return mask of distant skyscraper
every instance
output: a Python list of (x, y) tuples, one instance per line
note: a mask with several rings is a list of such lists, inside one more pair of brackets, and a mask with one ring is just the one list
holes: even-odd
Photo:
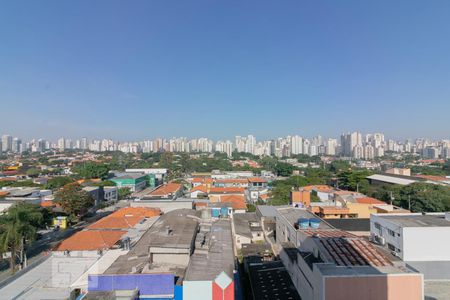
[(12, 151), (12, 143), (13, 139), (11, 135), (3, 135), (2, 138), (2, 151), (5, 152)]
[(290, 138), (291, 152), (294, 155), (302, 154), (303, 152), (303, 139), (301, 136), (295, 135)]

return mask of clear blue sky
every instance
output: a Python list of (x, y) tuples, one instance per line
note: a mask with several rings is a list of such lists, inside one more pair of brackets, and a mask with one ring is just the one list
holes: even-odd
[(381, 131), (392, 137), (415, 137), (450, 138), (450, 0), (324, 1), (218, 1), (213, 0), (197, 1), (110, 1), (60, 1), (1, 1), (0, 9), (0, 133), (9, 133), (26, 138), (34, 137), (55, 138), (62, 135), (75, 137), (96, 136), (127, 140), (165, 136), (207, 136), (216, 139), (251, 133), (261, 138), (291, 134), (335, 136), (345, 131), (358, 129), (363, 132)]

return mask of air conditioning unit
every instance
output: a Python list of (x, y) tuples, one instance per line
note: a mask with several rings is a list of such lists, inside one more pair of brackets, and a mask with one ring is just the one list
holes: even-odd
[(394, 256), (399, 257), (399, 253), (395, 251), (393, 251), (390, 253)]
[(386, 241), (384, 237), (378, 236), (378, 243), (381, 245), (385, 245), (386, 243)]

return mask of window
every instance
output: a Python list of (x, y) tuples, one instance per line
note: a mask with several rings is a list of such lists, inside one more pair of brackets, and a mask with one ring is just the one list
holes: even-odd
[(393, 245), (389, 243), (387, 243), (388, 248), (392, 251), (395, 251), (396, 249), (397, 248)]
[(381, 228), (380, 224), (376, 222), (374, 225), (376, 229), (380, 229)]
[(386, 230), (388, 230), (388, 234), (394, 237), (395, 237), (395, 232), (393, 230), (389, 229)]

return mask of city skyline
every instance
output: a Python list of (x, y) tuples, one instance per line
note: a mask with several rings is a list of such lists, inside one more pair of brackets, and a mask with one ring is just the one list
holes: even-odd
[(217, 139), (233, 136), (240, 132), (251, 132), (262, 139), (297, 132), (307, 136), (323, 133), (333, 137), (356, 128), (364, 132), (382, 131), (388, 136), (403, 138), (427, 136), (434, 138), (448, 138), (448, 112), (450, 108), (450, 60), (448, 54), (450, 40), (441, 38), (450, 35), (450, 2), (377, 1), (367, 5), (354, 0), (344, 3), (259, 3), (203, 2), (174, 4), (162, 2), (135, 1), (125, 7), (116, 1), (103, 1), (70, 3), (41, 1), (28, 3), (26, 10), (17, 2), (2, 3), (0, 8), (0, 35), (2, 39), (0, 50), (0, 101), (3, 113), (0, 122), (1, 131), (28, 138), (44, 133), (54, 140), (60, 136), (106, 136), (115, 139), (141, 139), (156, 131), (160, 136), (208, 136)]

